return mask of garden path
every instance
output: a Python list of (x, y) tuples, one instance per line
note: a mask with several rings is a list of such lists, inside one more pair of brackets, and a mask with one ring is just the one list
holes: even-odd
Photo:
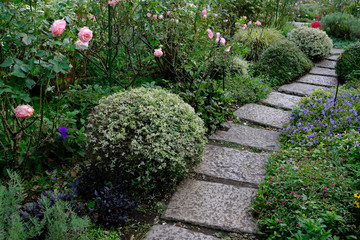
[[(325, 60), (315, 65), (310, 72), (293, 83), (279, 87), (277, 92), (273, 92), (259, 104), (246, 104), (236, 111), (237, 118), (248, 123), (243, 125), (232, 122), (224, 123), (224, 129), (216, 131), (210, 138), (210, 142), (206, 149), (203, 161), (195, 170), (195, 175), (182, 182), (171, 199), (161, 219), (176, 222), (182, 222), (194, 225), (192, 230), (179, 227), (171, 224), (155, 225), (144, 239), (148, 240), (214, 240), (218, 238), (200, 232), (197, 227), (234, 232), (258, 234), (257, 226), (249, 211), (252, 198), (257, 191), (257, 187), (265, 175), (264, 167), (267, 161), (267, 154), (262, 151), (278, 151), (279, 144), (277, 140), (279, 135), (278, 131), (282, 125), (281, 121), (286, 121), (290, 115), (292, 110), (299, 102), (301, 97), (310, 95), (315, 90), (322, 87), (334, 87), (338, 84), (335, 72), (335, 62), (342, 50), (333, 49), (330, 56)], [(228, 146), (221, 145), (220, 142), (224, 143)], [(250, 153), (249, 149), (256, 150)]]

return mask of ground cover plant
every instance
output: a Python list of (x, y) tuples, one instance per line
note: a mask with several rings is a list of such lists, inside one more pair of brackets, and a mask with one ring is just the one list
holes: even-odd
[(253, 205), (254, 211), (258, 214), (263, 231), (267, 232), (273, 238), (307, 239), (313, 237), (320, 237), (326, 239), (338, 239), (345, 236), (355, 239), (359, 237), (358, 227), (359, 223), (358, 217), (359, 211), (358, 199), (360, 183), (358, 178), (360, 137), (359, 110), (359, 101), (360, 94), (358, 89), (348, 90), (340, 90), (335, 103), (335, 89), (331, 90), (317, 90), (313, 95), (302, 100), (300, 106), (293, 111), (289, 121), (284, 124), (281, 136), (282, 147), (280, 151), (271, 155), (267, 170), (266, 180), (261, 184)]

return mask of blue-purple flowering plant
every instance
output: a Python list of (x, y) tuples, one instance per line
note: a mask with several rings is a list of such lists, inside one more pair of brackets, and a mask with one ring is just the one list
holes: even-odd
[(67, 129), (66, 127), (59, 127), (58, 131), (60, 132), (60, 136), (59, 134), (58, 136), (63, 138), (64, 139), (68, 136)]
[(282, 141), (285, 145), (293, 147), (299, 147), (297, 146), (312, 148), (319, 145), (334, 147), (339, 150), (341, 149), (346, 151), (360, 146), (358, 141), (355, 137), (359, 135), (360, 129), (360, 116), (359, 112), (360, 106), (360, 92), (357, 90), (340, 90), (336, 104), (334, 103), (335, 93), (335, 89), (330, 90), (319, 90), (315, 92), (311, 98), (307, 98), (303, 100), (298, 108), (292, 112), (288, 122), (285, 123), (282, 132)]

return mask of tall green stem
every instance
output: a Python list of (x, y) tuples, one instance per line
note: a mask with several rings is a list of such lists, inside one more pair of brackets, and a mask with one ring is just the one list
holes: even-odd
[(112, 76), (112, 56), (111, 41), (112, 37), (111, 24), (111, 8), (109, 4), (108, 7), (108, 33), (109, 37), (108, 46), (108, 59), (109, 75), (109, 79), (111, 82)]

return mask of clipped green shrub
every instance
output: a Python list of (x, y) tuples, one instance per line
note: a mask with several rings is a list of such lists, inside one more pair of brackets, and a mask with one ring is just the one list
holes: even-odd
[(331, 14), (324, 17), (321, 21), (322, 28), (326, 31), (328, 35), (338, 38), (347, 39), (356, 38), (360, 38), (360, 19), (356, 18), (350, 14), (346, 13), (338, 12)]
[(339, 76), (339, 79), (343, 82), (352, 75), (353, 72), (356, 71), (360, 70), (360, 42), (359, 42), (352, 44), (347, 47), (344, 52), (338, 59), (335, 68), (336, 72)]
[(239, 42), (246, 46), (250, 50), (246, 53), (245, 57), (250, 60), (257, 60), (264, 51), (271, 45), (285, 38), (284, 37), (281, 32), (275, 29), (269, 28), (248, 28), (244, 30), (238, 30), (234, 37), (234, 42)]
[(287, 40), (283, 40), (269, 47), (261, 56), (259, 60), (253, 67), (255, 75), (267, 75), (271, 78), (267, 80), (272, 86), (284, 84), (289, 82), (295, 78), (300, 76), (312, 68), (313, 64), (307, 57), (294, 43)]
[(87, 148), (91, 158), (92, 165), (97, 167), (115, 183), (119, 183), (128, 190), (138, 190), (139, 194), (154, 190), (159, 191), (174, 186), (202, 159), (204, 148), (206, 143), (204, 123), (197, 115), (192, 107), (184, 102), (179, 96), (161, 89), (139, 88), (117, 93), (100, 100), (99, 105), (95, 107), (88, 119), (86, 134), (88, 142)]
[(247, 61), (238, 56), (235, 56), (231, 58), (226, 68), (228, 68), (226, 69), (232, 73), (236, 73), (238, 74), (247, 75), (248, 74), (249, 64)]
[(287, 39), (294, 42), (309, 58), (311, 60), (316, 62), (321, 60), (330, 54), (331, 50), (333, 46), (332, 41), (325, 32), (321, 30), (316, 28), (301, 27), (296, 29), (291, 30), (288, 34)]
[(218, 56), (216, 57), (214, 62), (209, 63), (207, 67), (211, 69), (212, 75), (217, 76), (222, 75), (222, 66), (226, 66), (225, 68), (227, 72), (229, 72), (233, 74), (237, 74), (248, 75), (249, 63), (241, 57), (236, 55), (234, 56), (228, 56), (230, 57), (224, 56)]
[(256, 102), (266, 97), (271, 90), (270, 86), (266, 83), (266, 79), (263, 78), (263, 76), (254, 77), (242, 75), (236, 75), (227, 74), (225, 81), (225, 90), (231, 93), (231, 96), (238, 105), (242, 105), (247, 103)]

